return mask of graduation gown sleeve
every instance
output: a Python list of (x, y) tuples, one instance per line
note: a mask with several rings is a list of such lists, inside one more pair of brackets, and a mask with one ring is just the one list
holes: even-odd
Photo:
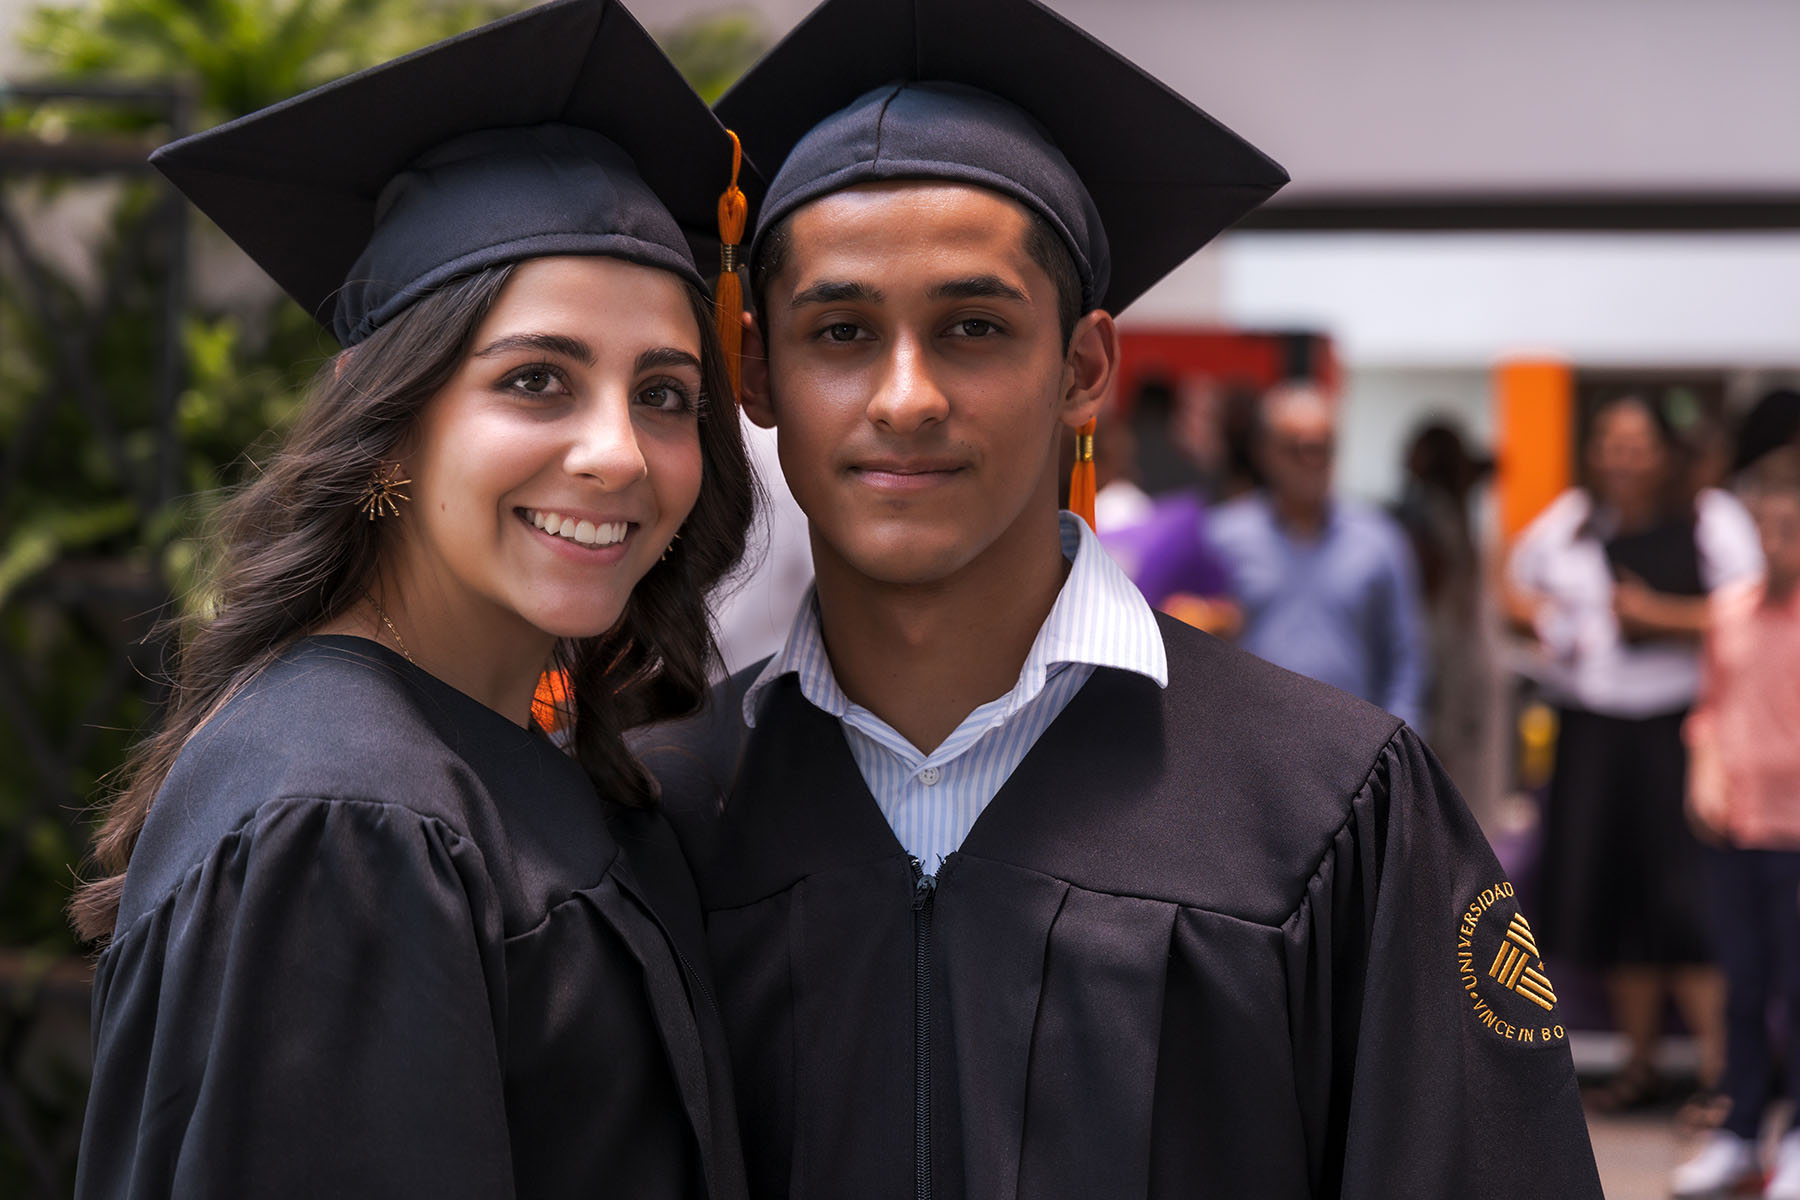
[(496, 1030), (504, 1027), (502, 965), (488, 948), (500, 945), (498, 915), (477, 848), (444, 824), (397, 805), (347, 799), (290, 798), (270, 801), (180, 879), (174, 890), (118, 933), (102, 958), (96, 980), (97, 1071), (80, 1161), (79, 1197), (510, 1197), (513, 1179)]
[(1498, 1198), (1520, 1196), (1597, 1197), (1601, 1194), (1554, 990), (1513, 889), (1453, 787), (1411, 731), (1402, 729), (1384, 746), (1283, 930), (1290, 1026), (1314, 1195), (1369, 1198), (1404, 1195)]

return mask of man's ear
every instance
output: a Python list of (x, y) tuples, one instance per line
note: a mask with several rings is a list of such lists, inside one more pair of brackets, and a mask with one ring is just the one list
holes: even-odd
[(754, 315), (746, 310), (742, 317), (744, 329), (742, 348), (742, 386), (741, 405), (745, 414), (755, 424), (764, 428), (774, 428), (775, 422), (769, 395), (769, 374), (766, 345)]
[(1060, 420), (1071, 428), (1078, 428), (1096, 416), (1103, 404), (1119, 360), (1118, 332), (1112, 316), (1103, 310), (1095, 309), (1082, 316), (1074, 328), (1065, 357)]

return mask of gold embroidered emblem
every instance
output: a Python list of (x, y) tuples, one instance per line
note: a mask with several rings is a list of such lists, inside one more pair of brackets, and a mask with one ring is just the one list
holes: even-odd
[(1553, 1011), (1556, 998), (1550, 982), (1540, 969), (1542, 965), (1529, 925), (1522, 915), (1515, 913), (1509, 924), (1505, 941), (1489, 970), (1490, 976), (1548, 1011)]
[[(1558, 1023), (1546, 1023), (1554, 1014), (1556, 997), (1529, 924), (1517, 906), (1512, 885), (1505, 881), (1479, 892), (1461, 915), (1457, 930), (1457, 963), (1459, 977), (1477, 1023), (1501, 1039), (1522, 1044), (1560, 1043), (1566, 1040), (1566, 1030)], [(1485, 963), (1485, 977), (1476, 974)], [(1490, 988), (1488, 980), (1499, 985), (1499, 989)]]

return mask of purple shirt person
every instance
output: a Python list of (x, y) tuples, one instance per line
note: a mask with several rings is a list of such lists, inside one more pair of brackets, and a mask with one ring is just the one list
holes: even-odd
[(1099, 534), (1101, 542), (1154, 607), (1162, 608), (1169, 597), (1182, 593), (1205, 597), (1221, 597), (1230, 595), (1230, 568), (1208, 537), (1205, 505), (1193, 492), (1181, 490), (1149, 498), (1147, 509), (1137, 521), (1115, 528), (1102, 524)]

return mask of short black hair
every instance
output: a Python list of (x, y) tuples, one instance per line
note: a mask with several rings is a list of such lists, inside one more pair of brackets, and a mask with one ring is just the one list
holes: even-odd
[[(1028, 219), (1023, 246), (1028, 257), (1048, 275), (1056, 292), (1059, 326), (1065, 351), (1071, 342), (1075, 326), (1084, 313), (1082, 285), (1073, 254), (1062, 238), (1042, 215), (1020, 205)], [(766, 311), (766, 297), (769, 284), (784, 268), (791, 241), (791, 225), (794, 214), (790, 213), (762, 235), (749, 270), (751, 300), (760, 319)]]
[(1056, 292), (1062, 342), (1066, 351), (1071, 341), (1075, 326), (1084, 313), (1082, 285), (1073, 255), (1068, 245), (1041, 214), (1027, 209), (1028, 224), (1025, 236), (1025, 249), (1028, 257), (1048, 275)]

